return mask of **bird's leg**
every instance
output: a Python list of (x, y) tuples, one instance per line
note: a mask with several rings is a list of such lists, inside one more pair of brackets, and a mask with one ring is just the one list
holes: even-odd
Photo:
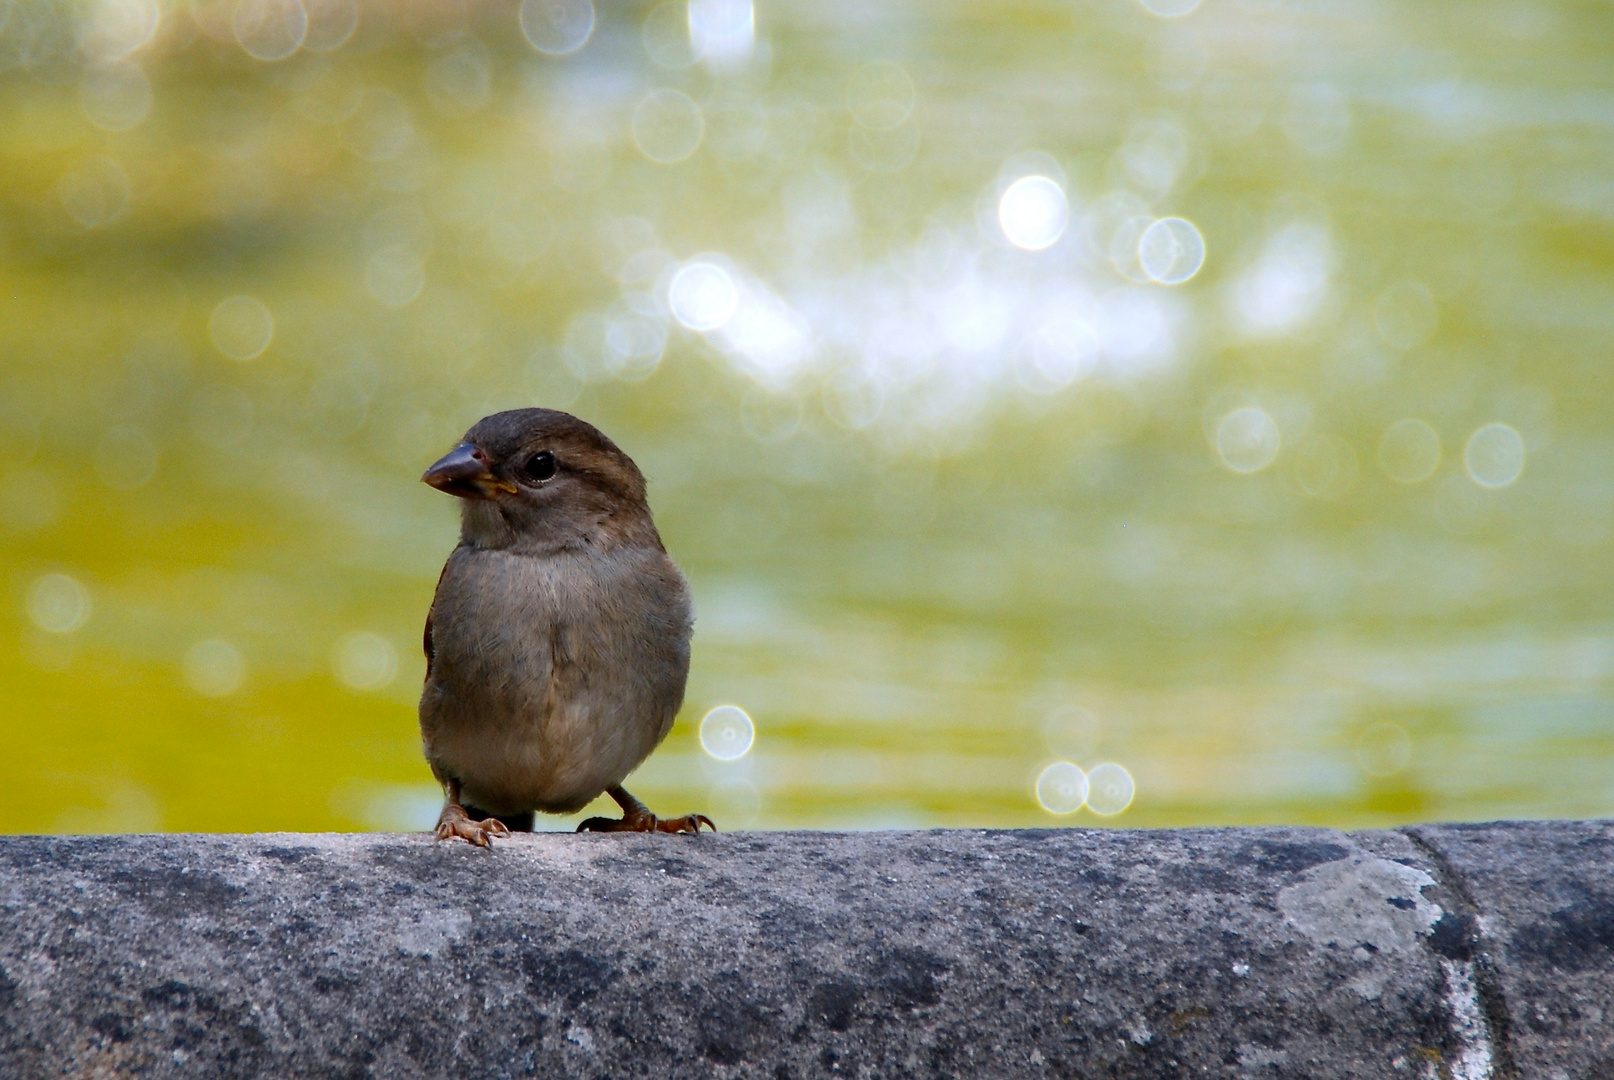
[(642, 803), (620, 786), (609, 788), (606, 792), (622, 807), (624, 817), (620, 820), (601, 817), (588, 818), (579, 825), (577, 831), (620, 832), (654, 832), (698, 834), (702, 825), (714, 832), (717, 828), (706, 815), (692, 814), (670, 819), (659, 819)]
[(480, 821), (473, 821), (461, 802), (461, 783), (457, 780), (449, 780), (445, 786), (445, 804), (435, 831), (435, 836), (438, 841), (459, 837), (476, 846), (489, 846), (491, 836), (509, 836), (509, 829), (496, 818), (490, 817)]

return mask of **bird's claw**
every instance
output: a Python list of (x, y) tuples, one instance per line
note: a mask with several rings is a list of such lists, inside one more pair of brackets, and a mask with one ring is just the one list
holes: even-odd
[(498, 818), (490, 817), (480, 821), (473, 821), (460, 806), (446, 807), (435, 830), (435, 837), (438, 841), (461, 838), (475, 846), (490, 847), (492, 837), (506, 837), (510, 835), (509, 829)]
[(718, 830), (709, 817), (701, 814), (689, 814), (678, 818), (660, 820), (657, 824), (658, 831), (673, 833), (699, 834), (702, 825), (714, 833)]
[(577, 832), (659, 832), (677, 834), (698, 834), (702, 825), (715, 833), (717, 829), (709, 817), (701, 814), (691, 814), (669, 819), (661, 819), (650, 813), (646, 812), (641, 814), (629, 814), (620, 819), (594, 817), (584, 820), (577, 828)]

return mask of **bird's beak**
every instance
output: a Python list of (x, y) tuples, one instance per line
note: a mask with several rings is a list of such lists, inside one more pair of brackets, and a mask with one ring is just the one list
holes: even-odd
[(422, 476), (422, 481), (437, 489), (462, 498), (491, 498), (497, 492), (513, 493), (517, 490), (514, 484), (496, 477), (488, 469), (486, 456), (472, 443), (461, 443), (430, 467)]

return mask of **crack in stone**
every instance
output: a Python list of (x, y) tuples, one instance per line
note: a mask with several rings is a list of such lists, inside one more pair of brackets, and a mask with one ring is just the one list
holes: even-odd
[[(1517, 1080), (1519, 1075), (1511, 1050), (1509, 1014), (1500, 979), (1483, 933), (1479, 907), (1461, 875), (1434, 843), (1413, 826), (1396, 830), (1406, 837), (1433, 863), (1437, 879), (1448, 887), (1464, 908), (1463, 913), (1474, 928), (1473, 983), (1488, 1034), (1490, 1057), (1489, 1077), (1499, 1080)], [(1448, 984), (1452, 984), (1457, 973), (1451, 970), (1457, 966), (1442, 957), (1442, 963)], [(1454, 1014), (1454, 1023), (1462, 1024), (1463, 1018)]]

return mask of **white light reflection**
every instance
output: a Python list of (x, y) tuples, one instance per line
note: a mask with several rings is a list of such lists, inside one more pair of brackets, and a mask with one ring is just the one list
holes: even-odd
[(1248, 333), (1265, 336), (1283, 333), (1297, 328), (1317, 314), (1325, 297), (1332, 265), (1332, 252), (1327, 232), (1317, 225), (1295, 223), (1284, 228), (1270, 238), (1259, 258), (1234, 284), (1231, 294), (1232, 313), (1236, 322)]
[(158, 453), (150, 439), (137, 428), (124, 426), (109, 430), (97, 445), (94, 461), (98, 475), (107, 486), (117, 490), (132, 490), (142, 486), (151, 480), (157, 469)]
[(519, 20), (523, 34), (534, 49), (547, 55), (560, 56), (572, 54), (583, 48), (593, 33), (596, 19), (594, 7), (590, 0), (523, 0), (520, 10)]
[(746, 755), (754, 745), (755, 731), (753, 722), (745, 711), (735, 706), (727, 705), (711, 709), (702, 720), (699, 729), (699, 740), (703, 750), (710, 756), (719, 761), (734, 761)]
[(1276, 459), (1281, 443), (1279, 428), (1273, 418), (1259, 407), (1245, 406), (1225, 414), (1216, 426), (1215, 447), (1220, 458), (1228, 468), (1240, 473), (1252, 473), (1264, 469)]
[(1030, 251), (1040, 251), (1055, 244), (1064, 233), (1069, 221), (1069, 207), (1064, 190), (1056, 181), (1046, 176), (1032, 175), (1015, 180), (1003, 193), (998, 203), (998, 221), (1005, 237), (1016, 247)]
[(302, 0), (307, 14), (307, 29), (303, 44), (304, 49), (320, 52), (331, 52), (341, 48), (353, 36), (359, 21), (359, 12), (356, 0)]
[(754, 48), (755, 18), (752, 0), (690, 0), (688, 7), (689, 36), (695, 53), (711, 68), (720, 70), (739, 66), (749, 59)]
[[(88, 56), (103, 63), (123, 59), (152, 40), (160, 23), (161, 15), (158, 0), (100, 0), (91, 10), (80, 31), (80, 44)], [(0, 26), (4, 25), (5, 19), (0, 17)]]
[(181, 665), (185, 679), (194, 691), (206, 697), (223, 697), (231, 695), (243, 685), (246, 672), (245, 662), (239, 650), (230, 642), (220, 639), (211, 639), (196, 643), (186, 652)]
[(226, 356), (238, 361), (248, 361), (260, 355), (269, 347), (274, 335), (274, 319), (266, 305), (252, 296), (240, 295), (223, 300), (216, 306), (209, 319), (209, 335), (216, 348)]
[(677, 70), (690, 67), (698, 58), (690, 38), (687, 8), (683, 3), (670, 2), (658, 5), (646, 16), (642, 25), (642, 38), (646, 53), (656, 65), (669, 69)]
[(149, 81), (141, 69), (130, 61), (120, 61), (102, 67), (92, 68), (85, 73), (79, 91), (81, 108), (92, 123), (106, 131), (127, 131), (139, 125), (149, 114), (152, 102), (152, 93)]
[(113, 222), (122, 214), (129, 200), (130, 188), (127, 175), (116, 161), (104, 156), (90, 159), (64, 175), (58, 185), (58, 194), (67, 213), (86, 228), (93, 228)]
[(1182, 218), (1168, 217), (1153, 222), (1143, 231), (1138, 244), (1138, 258), (1140, 266), (1150, 279), (1160, 284), (1175, 285), (1188, 281), (1198, 273), (1205, 259), (1205, 246), (1202, 236), (1192, 223)]
[(1119, 815), (1130, 806), (1135, 796), (1135, 783), (1130, 773), (1119, 764), (1105, 763), (1094, 767), (1088, 775), (1087, 807), (1097, 814), (1107, 816)]
[(1434, 473), (1441, 458), (1441, 441), (1438, 434), (1430, 424), (1418, 418), (1406, 418), (1390, 426), (1381, 438), (1378, 450), (1378, 460), (1382, 469), (1392, 479), (1405, 485), (1423, 481)]
[(1519, 478), (1525, 466), (1525, 446), (1521, 434), (1509, 425), (1497, 422), (1483, 426), (1472, 433), (1465, 446), (1463, 458), (1466, 471), (1476, 484), (1489, 488), (1505, 487)]
[(374, 297), (389, 307), (398, 308), (408, 305), (418, 297), (425, 285), (425, 262), (422, 256), (411, 247), (404, 245), (390, 245), (373, 253), (367, 261), (364, 273), (365, 289)]
[(1077, 765), (1066, 761), (1059, 761), (1048, 765), (1037, 776), (1035, 784), (1036, 799), (1040, 806), (1049, 813), (1062, 816), (1074, 813), (1081, 808), (1088, 795), (1088, 778)]
[(902, 125), (912, 113), (915, 102), (915, 90), (911, 79), (903, 68), (894, 63), (881, 62), (866, 65), (856, 70), (847, 82), (845, 95), (847, 107), (858, 125), (874, 131), (889, 131)]
[(647, 94), (639, 103), (632, 116), (631, 129), (635, 144), (646, 157), (659, 164), (674, 164), (688, 159), (700, 145), (704, 132), (704, 123), (700, 108), (690, 97), (676, 90), (662, 89)]
[(232, 15), (232, 29), (241, 48), (254, 58), (264, 61), (277, 61), (287, 58), (299, 50), (307, 34), (308, 24), (307, 13), (300, 0), (239, 0)]
[(668, 304), (675, 318), (688, 329), (704, 333), (722, 328), (733, 315), (738, 304), (738, 292), (730, 275), (720, 266), (710, 261), (694, 261), (684, 266), (675, 274), (668, 288)]
[(79, 628), (88, 620), (92, 607), (88, 592), (76, 579), (62, 573), (50, 573), (40, 577), (28, 589), (26, 604), (29, 616), (40, 629), (53, 634), (68, 634)]
[(332, 654), (333, 671), (343, 683), (356, 690), (371, 691), (382, 689), (392, 682), (397, 672), (397, 653), (389, 641), (373, 632), (358, 631), (346, 635), (337, 642)]

